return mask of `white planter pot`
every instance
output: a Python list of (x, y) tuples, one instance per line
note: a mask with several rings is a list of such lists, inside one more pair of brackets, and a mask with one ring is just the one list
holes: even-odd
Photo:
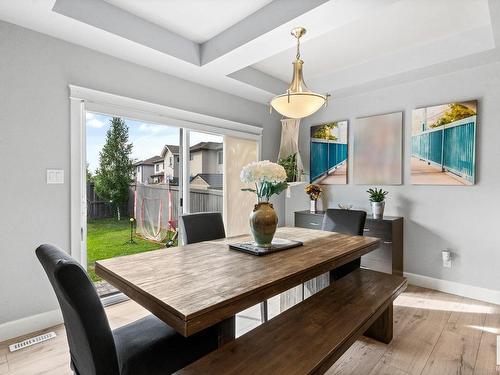
[(385, 201), (381, 202), (369, 202), (371, 203), (372, 213), (374, 219), (382, 219), (383, 217), (385, 205)]

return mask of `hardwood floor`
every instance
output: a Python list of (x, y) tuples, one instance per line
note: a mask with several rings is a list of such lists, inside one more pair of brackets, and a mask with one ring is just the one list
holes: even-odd
[[(388, 346), (367, 338), (359, 339), (326, 374), (331, 375), (383, 375), (436, 374), (442, 375), (453, 374), (474, 374), (479, 375), (500, 374), (500, 368), (496, 368), (496, 337), (500, 332), (500, 306), (485, 303), (427, 289), (410, 286), (394, 303), (394, 339)], [(70, 374), (67, 344), (63, 325), (45, 331), (56, 331), (57, 337), (49, 341), (12, 353), (7, 349), (9, 344), (22, 338), (0, 343), (0, 375)], [(146, 315), (147, 311), (131, 301), (106, 308), (112, 329)], [(241, 334), (259, 324), (260, 309), (256, 306), (241, 313), (237, 319), (237, 331)], [(269, 302), (270, 318), (277, 313), (279, 302), (276, 297)]]

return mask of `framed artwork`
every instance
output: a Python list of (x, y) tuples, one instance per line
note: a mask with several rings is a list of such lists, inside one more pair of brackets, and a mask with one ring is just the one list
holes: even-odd
[(347, 184), (348, 137), (348, 120), (329, 122), (311, 127), (310, 140), (311, 138), (310, 151), (310, 182), (323, 185), (338, 184)]
[(473, 185), (475, 181), (475, 155), (477, 116), (477, 100), (458, 102), (416, 109), (412, 113), (411, 169), (411, 178), (412, 184), (432, 185)]
[(403, 112), (397, 112), (388, 114), (366, 117), (357, 119), (354, 128), (354, 156), (353, 161), (354, 183), (364, 185), (400, 185), (402, 182), (402, 146)]

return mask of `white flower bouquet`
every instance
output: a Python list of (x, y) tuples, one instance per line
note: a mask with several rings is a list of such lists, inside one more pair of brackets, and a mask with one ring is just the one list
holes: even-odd
[(268, 201), (272, 195), (280, 193), (288, 187), (286, 181), (287, 177), (285, 169), (281, 165), (265, 160), (266, 161), (253, 162), (243, 167), (240, 176), (241, 181), (245, 183), (255, 183), (255, 189), (247, 188), (241, 190), (246, 191), (254, 192), (260, 200), (258, 201), (264, 200)]

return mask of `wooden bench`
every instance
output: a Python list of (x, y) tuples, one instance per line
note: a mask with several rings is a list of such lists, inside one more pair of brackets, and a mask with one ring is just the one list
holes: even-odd
[(405, 278), (364, 269), (358, 269), (340, 280), (260, 326), (176, 373), (185, 375), (194, 374), (322, 374), (363, 334), (386, 343), (392, 340), (392, 302), (407, 286)]

